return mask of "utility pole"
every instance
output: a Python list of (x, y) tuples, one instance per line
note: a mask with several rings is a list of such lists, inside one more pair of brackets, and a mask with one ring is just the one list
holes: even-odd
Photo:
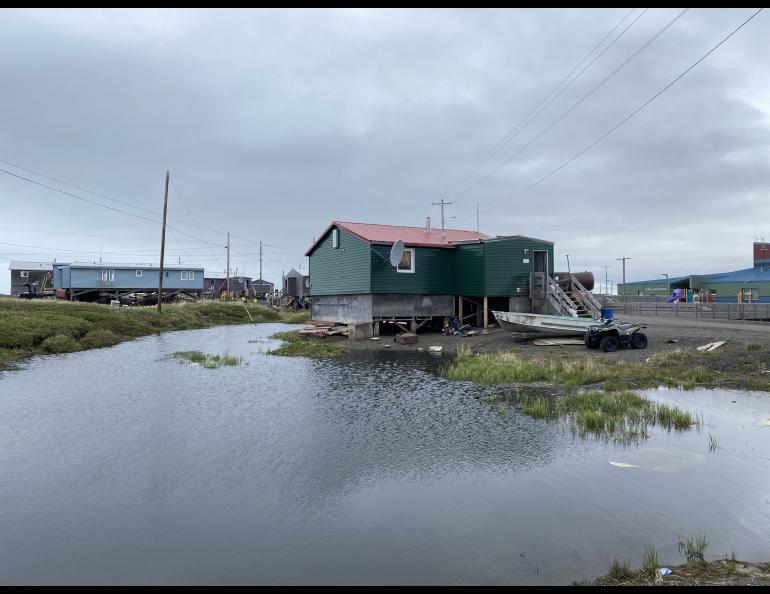
[(227, 235), (227, 264), (226, 281), (226, 285), (227, 299), (229, 299), (230, 287), (230, 234), (228, 230)]
[(259, 244), (259, 280), (261, 284), (263, 279), (262, 274), (262, 241), (260, 241)]
[(604, 290), (605, 295), (609, 295), (608, 286), (608, 265), (604, 265), (605, 273), (605, 292)]
[(624, 305), (626, 301), (626, 293), (627, 293), (626, 289), (625, 266), (626, 260), (631, 259), (630, 257), (621, 257), (615, 259), (618, 260), (622, 261), (622, 283), (624, 288), (623, 299)]
[(442, 197), (441, 202), (432, 202), (432, 205), (440, 205), (441, 213), (441, 219), (442, 237), (446, 238), (445, 227), (445, 216), (444, 207), (453, 203), (451, 202), (445, 202)]
[(478, 234), (480, 229), (479, 224), (479, 203), (477, 200), (476, 217), (476, 230)]
[(165, 185), (163, 215), (160, 257), (159, 272), (158, 295), (158, 312), (162, 312), (163, 281), (164, 273), (165, 238), (166, 234), (167, 208), (169, 180), (170, 175), (168, 170), (166, 174)]

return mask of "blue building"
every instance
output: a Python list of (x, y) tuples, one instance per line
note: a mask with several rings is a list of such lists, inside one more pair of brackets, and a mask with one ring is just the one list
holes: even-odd
[[(54, 287), (57, 291), (57, 297), (70, 300), (93, 301), (108, 299), (115, 299), (136, 293), (143, 293), (157, 298), (159, 279), (159, 267), (154, 265), (131, 264), (83, 263), (54, 264), (53, 277)], [(204, 268), (168, 266), (164, 268), (163, 289), (163, 299), (182, 294), (192, 297), (200, 298), (204, 284)]]
[(620, 283), (618, 290), (619, 295), (652, 296), (666, 297), (671, 295), (674, 290), (679, 289), (685, 292), (691, 291), (699, 293), (701, 298), (714, 302), (737, 303), (770, 303), (770, 243), (755, 242), (753, 247), (754, 261), (752, 267), (733, 271), (708, 274), (695, 274), (664, 279), (654, 279), (641, 281), (627, 282), (625, 286)]

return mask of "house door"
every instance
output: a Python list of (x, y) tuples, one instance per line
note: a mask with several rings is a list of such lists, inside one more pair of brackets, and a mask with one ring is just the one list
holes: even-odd
[(533, 272), (538, 273), (548, 273), (548, 251), (534, 251), (533, 254), (534, 257), (533, 262)]

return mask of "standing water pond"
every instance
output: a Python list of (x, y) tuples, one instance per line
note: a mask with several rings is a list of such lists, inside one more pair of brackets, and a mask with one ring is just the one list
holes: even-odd
[[(652, 425), (646, 439), (621, 442), (574, 434), (564, 420), (527, 416), (517, 405), (500, 407), (499, 388), (444, 380), (436, 373), (447, 357), (425, 353), (358, 352), (336, 359), (283, 358), (266, 354), (280, 344), (268, 336), (287, 327), (279, 323), (166, 333), (98, 350), (32, 359), (24, 369), (0, 374), (0, 582), (6, 584), (562, 584), (606, 573), (613, 557), (640, 567), (645, 546), (654, 546), (662, 563), (682, 563), (676, 544), (680, 534), (706, 534), (710, 542), (707, 559), (735, 552), (739, 559), (767, 560), (770, 545), (770, 395), (747, 392), (656, 390), (643, 393), (657, 403), (674, 404), (703, 420), (702, 425), (682, 432)], [(213, 368), (168, 358), (181, 350), (240, 357), (239, 365)]]

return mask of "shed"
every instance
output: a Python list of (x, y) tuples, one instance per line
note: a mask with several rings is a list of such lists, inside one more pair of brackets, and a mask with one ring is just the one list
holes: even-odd
[(11, 280), (10, 285), (10, 292), (11, 296), (17, 296), (31, 288), (34, 292), (40, 293), (47, 289), (51, 289), (53, 286), (52, 274), (53, 270), (53, 262), (48, 262), (10, 261), (9, 268)]

